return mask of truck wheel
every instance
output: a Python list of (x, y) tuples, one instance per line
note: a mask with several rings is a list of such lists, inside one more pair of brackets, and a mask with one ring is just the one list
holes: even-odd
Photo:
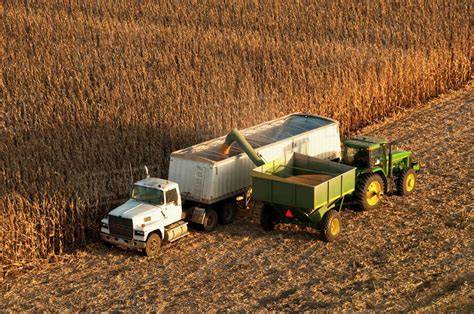
[(219, 223), (225, 225), (232, 223), (234, 220), (237, 209), (237, 205), (236, 203), (232, 201), (227, 201), (229, 202), (225, 202), (219, 212)]
[(365, 211), (377, 208), (380, 206), (383, 195), (385, 189), (384, 184), (382, 177), (378, 174), (363, 174), (360, 179), (356, 187), (355, 198), (360, 208)]
[(416, 178), (415, 177), (415, 172), (414, 170), (410, 168), (411, 169), (403, 169), (400, 173), (397, 182), (397, 190), (400, 195), (405, 196), (410, 194), (414, 190)]
[(203, 228), (205, 231), (210, 232), (215, 230), (217, 226), (218, 222), (218, 216), (216, 211), (212, 209), (208, 209), (207, 211), (206, 209), (206, 215), (204, 219)]
[(267, 231), (273, 230), (278, 222), (278, 218), (277, 218), (274, 210), (271, 206), (265, 205), (264, 206), (261, 211), (260, 216), (260, 223), (263, 229)]
[(147, 256), (152, 257), (157, 255), (160, 250), (161, 246), (161, 238), (158, 234), (154, 233), (152, 233), (148, 238), (146, 242), (145, 253)]
[(337, 238), (340, 233), (341, 227), (341, 217), (338, 211), (333, 209), (326, 212), (321, 221), (320, 226), (321, 235), (324, 241), (328, 242), (332, 242)]

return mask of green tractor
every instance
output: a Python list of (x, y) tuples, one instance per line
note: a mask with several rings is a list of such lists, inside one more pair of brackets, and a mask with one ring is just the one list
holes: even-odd
[(366, 136), (357, 136), (344, 141), (344, 147), (342, 163), (356, 167), (356, 188), (353, 194), (354, 199), (362, 210), (370, 210), (379, 207), (384, 193), (390, 192), (395, 190), (399, 195), (407, 195), (411, 193), (415, 186), (415, 173), (420, 169), (420, 165), (412, 160), (412, 152), (408, 151), (392, 151), (392, 146), (395, 144), (379, 138)]

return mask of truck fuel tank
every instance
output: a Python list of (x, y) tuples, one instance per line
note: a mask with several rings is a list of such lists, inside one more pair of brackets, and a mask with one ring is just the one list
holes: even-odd
[(181, 238), (187, 235), (188, 233), (188, 223), (184, 221), (179, 221), (170, 225), (165, 228), (165, 240), (171, 242), (172, 242)]

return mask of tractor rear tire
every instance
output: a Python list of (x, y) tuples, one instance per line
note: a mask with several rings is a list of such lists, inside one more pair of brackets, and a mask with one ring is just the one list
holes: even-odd
[(151, 233), (153, 234), (150, 234), (146, 242), (145, 253), (148, 257), (152, 257), (158, 255), (159, 252), (161, 247), (161, 239), (160, 235), (156, 233)]
[(233, 201), (228, 201), (224, 203), (219, 212), (219, 223), (223, 225), (225, 225), (229, 224), (233, 222), (237, 211), (237, 204)]
[(327, 242), (331, 242), (335, 240), (339, 236), (341, 229), (341, 217), (339, 212), (333, 209), (327, 212), (323, 217), (320, 223), (320, 228), (322, 239)]
[(269, 231), (273, 230), (278, 222), (279, 222), (274, 209), (270, 206), (268, 205), (264, 205), (260, 213), (260, 223), (262, 227), (265, 231)]
[(362, 175), (357, 184), (355, 192), (355, 199), (361, 210), (366, 211), (378, 208), (380, 206), (383, 194), (385, 190), (384, 181), (380, 175), (378, 174), (367, 173)]
[(398, 194), (402, 196), (406, 196), (412, 193), (415, 187), (416, 177), (415, 172), (412, 168), (406, 169), (406, 168), (402, 170), (401, 171), (398, 177), (397, 184), (397, 190)]
[(218, 221), (218, 215), (216, 211), (212, 209), (207, 209), (205, 219), (204, 217), (203, 229), (208, 232), (214, 231), (217, 227)]

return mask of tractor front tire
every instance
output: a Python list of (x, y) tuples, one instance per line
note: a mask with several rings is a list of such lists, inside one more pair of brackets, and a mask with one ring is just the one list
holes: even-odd
[(216, 211), (212, 209), (207, 209), (205, 219), (204, 217), (203, 229), (208, 232), (214, 231), (217, 227), (218, 221), (218, 215)]
[(265, 231), (269, 231), (273, 230), (278, 222), (275, 211), (272, 207), (268, 205), (264, 205), (260, 213), (260, 223), (262, 227)]
[(219, 212), (219, 223), (223, 225), (225, 225), (229, 224), (233, 222), (237, 211), (237, 204), (233, 201), (228, 201), (223, 204), (223, 205)]
[(406, 169), (401, 170), (401, 171), (398, 177), (397, 184), (397, 192), (402, 196), (406, 196), (412, 193), (415, 187), (416, 176), (414, 170), (410, 168), (408, 169), (404, 168)]
[(335, 240), (339, 235), (341, 230), (341, 226), (342, 226), (340, 213), (333, 209), (327, 212), (323, 217), (320, 223), (320, 228), (322, 239), (327, 242), (331, 242)]
[(150, 234), (146, 242), (145, 253), (148, 257), (152, 257), (158, 255), (159, 252), (161, 247), (161, 239), (160, 235), (156, 233), (151, 233), (153, 234)]
[(369, 174), (363, 174), (357, 184), (355, 192), (355, 199), (361, 210), (368, 211), (379, 207), (385, 190), (384, 181), (380, 175), (375, 173), (375, 174), (367, 173)]

